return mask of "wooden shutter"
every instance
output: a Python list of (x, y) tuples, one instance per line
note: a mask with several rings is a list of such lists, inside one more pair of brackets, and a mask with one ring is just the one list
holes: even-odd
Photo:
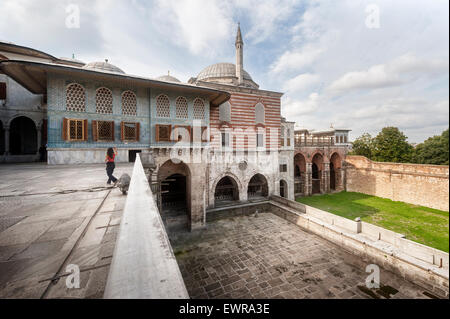
[(92, 122), (92, 131), (93, 141), (98, 141), (98, 127), (97, 122), (98, 121), (94, 120)]
[(158, 142), (159, 142), (159, 126), (157, 123), (155, 126), (155, 141)]
[(115, 141), (115, 125), (114, 121), (112, 121), (110, 122), (111, 128), (111, 140), (114, 141)]
[(83, 123), (84, 139), (82, 140), (87, 141), (88, 139), (88, 121), (86, 118), (84, 121), (83, 119)]
[(136, 141), (139, 141), (140, 139), (140, 123), (136, 123)]
[(207, 134), (206, 136), (204, 136), (205, 130), (206, 132), (208, 128), (209, 127), (205, 126), (201, 128), (201, 142), (208, 142), (208, 138)]
[(62, 139), (66, 141), (67, 139), (68, 141), (68, 119), (64, 118), (63, 117), (62, 128)]
[(6, 83), (4, 82), (0, 82), (0, 99), (2, 100), (6, 100)]
[(124, 122), (121, 122), (121, 139), (123, 142), (124, 138)]

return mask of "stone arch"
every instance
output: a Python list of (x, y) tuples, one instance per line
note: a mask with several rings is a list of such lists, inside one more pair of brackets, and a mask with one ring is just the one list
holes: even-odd
[(342, 175), (342, 159), (339, 153), (335, 152), (331, 155), (330, 160), (330, 189), (333, 190), (339, 190), (343, 188), (342, 183), (343, 180)]
[(35, 121), (29, 117), (20, 115), (11, 119), (8, 125), (10, 129), (9, 144), (10, 155), (34, 155), (38, 152), (37, 130), (37, 126)]
[(279, 184), (280, 190), (280, 196), (284, 198), (287, 198), (288, 196), (288, 186), (286, 181), (282, 179), (280, 179), (280, 186)]
[(318, 193), (322, 193), (324, 188), (323, 185), (323, 176), (324, 166), (324, 156), (319, 152), (315, 152), (314, 156), (313, 156), (311, 161), (312, 165), (312, 193), (314, 194)]
[(219, 180), (215, 183), (214, 194), (214, 206), (230, 204), (234, 202), (239, 201), (240, 197), (239, 196), (240, 190), (237, 182), (232, 176), (226, 175)]
[(217, 176), (214, 181), (209, 191), (209, 199), (210, 197), (209, 203), (211, 207), (215, 206), (215, 190), (219, 181), (223, 178), (227, 176), (231, 178), (236, 182), (239, 194), (239, 200), (241, 201), (245, 200), (244, 196), (243, 195), (243, 185), (239, 178), (233, 173), (231, 172), (224, 172)]
[(263, 174), (257, 173), (250, 178), (250, 179), (247, 185), (247, 196), (248, 200), (252, 199), (268, 197), (269, 193), (269, 185), (268, 180)]
[(306, 157), (303, 153), (299, 152), (297, 152), (294, 157), (294, 194), (297, 195), (304, 194), (306, 193), (307, 175), (307, 162)]
[(158, 184), (161, 191), (158, 197), (158, 203), (163, 220), (168, 227), (171, 227), (167, 223), (177, 221), (186, 222), (186, 227), (190, 219), (191, 205), (191, 171), (188, 165), (181, 161), (178, 163), (174, 163), (170, 158), (160, 166), (157, 173)]

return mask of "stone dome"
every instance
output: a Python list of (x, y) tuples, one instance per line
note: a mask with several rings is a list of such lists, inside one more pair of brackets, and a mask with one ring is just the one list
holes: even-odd
[[(218, 63), (209, 66), (203, 69), (197, 76), (197, 80), (206, 80), (212, 78), (221, 78), (236, 77), (236, 68), (235, 64), (229, 63)], [(244, 70), (243, 75), (244, 80), (248, 80), (253, 81), (251, 77), (248, 72)]]
[(107, 62), (107, 60), (104, 61), (106, 62), (93, 62), (89, 63), (82, 68), (86, 69), (93, 70), (97, 71), (118, 73), (123, 74), (125, 74), (125, 72), (119, 68), (114, 65)]
[(171, 82), (175, 82), (180, 83), (182, 82), (178, 79), (172, 76), (168, 75), (162, 75), (164, 76), (160, 76), (155, 79), (157, 80)]

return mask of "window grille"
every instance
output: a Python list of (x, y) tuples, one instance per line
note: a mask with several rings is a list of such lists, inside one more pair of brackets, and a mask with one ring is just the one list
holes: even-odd
[(133, 92), (129, 91), (125, 91), (122, 95), (122, 111), (123, 115), (127, 115), (136, 116), (137, 114), (137, 100), (136, 96)]
[(165, 95), (160, 95), (157, 97), (156, 104), (157, 117), (170, 117), (170, 103), (169, 98)]
[(178, 97), (176, 100), (176, 118), (188, 119), (188, 104), (186, 98), (182, 97)]
[(86, 103), (85, 90), (83, 86), (77, 83), (72, 83), (67, 87), (66, 92), (66, 110), (68, 111), (81, 112), (85, 112), (86, 107), (85, 105)]
[(171, 125), (158, 125), (157, 123), (156, 128), (156, 141), (159, 142), (168, 142), (170, 141), (171, 129)]
[(194, 101), (194, 119), (204, 119), (205, 115), (205, 108), (203, 100), (196, 98)]
[(97, 113), (106, 114), (112, 114), (113, 104), (113, 100), (112, 93), (109, 89), (102, 87), (103, 88), (99, 88), (96, 92), (96, 111)]
[(64, 118), (63, 120), (62, 135), (63, 140), (72, 141), (86, 141), (87, 139), (87, 120), (73, 119), (68, 119)]
[(121, 125), (121, 137), (122, 141), (129, 141), (134, 142), (139, 141), (140, 129), (140, 124), (138, 123), (126, 122), (122, 122)]
[(113, 141), (114, 139), (114, 122), (112, 121), (92, 121), (92, 127), (93, 137), (94, 141), (100, 140), (101, 141)]

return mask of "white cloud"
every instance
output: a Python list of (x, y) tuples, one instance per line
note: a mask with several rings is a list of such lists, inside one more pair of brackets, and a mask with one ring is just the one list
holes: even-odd
[(275, 73), (279, 73), (285, 71), (298, 70), (310, 64), (318, 58), (323, 49), (313, 46), (307, 46), (298, 50), (291, 51), (289, 50), (284, 53), (273, 63), (271, 67), (271, 71)]
[(305, 90), (313, 85), (318, 83), (320, 78), (317, 74), (305, 73), (303, 73), (291, 79), (286, 82), (283, 89), (289, 92), (299, 92)]
[[(366, 71), (362, 71), (348, 72), (331, 84), (329, 88), (336, 91), (340, 91), (358, 89), (371, 89), (387, 87), (399, 85), (408, 81), (412, 81), (424, 75), (448, 72), (448, 61), (437, 59), (433, 59), (429, 60), (417, 57), (412, 54), (406, 54), (398, 57), (389, 63), (372, 66)], [(414, 76), (408, 78), (403, 75), (414, 74)]]
[(186, 46), (193, 54), (200, 54), (204, 56), (216, 54), (222, 47), (222, 42), (231, 37), (235, 24), (232, 19), (232, 12), (230, 6), (225, 2), (214, 0), (157, 0), (154, 17), (156, 21), (155, 25), (159, 26), (161, 33), (166, 34), (166, 40), (172, 41), (180, 46)]
[(308, 114), (318, 110), (319, 106), (320, 98), (319, 94), (314, 92), (310, 94), (308, 98), (304, 100), (293, 100), (289, 98), (285, 98), (282, 105), (282, 115), (289, 119), (290, 118), (298, 117), (299, 115)]

